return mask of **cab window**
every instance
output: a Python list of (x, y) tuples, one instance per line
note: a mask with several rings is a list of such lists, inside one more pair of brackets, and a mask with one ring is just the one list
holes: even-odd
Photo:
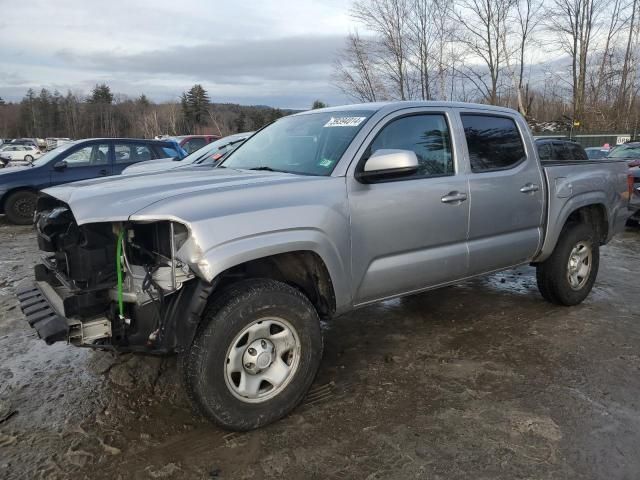
[(507, 169), (514, 167), (526, 158), (525, 148), (515, 122), (512, 118), (482, 114), (461, 114), (468, 149), (471, 168), (474, 173)]
[(398, 118), (389, 123), (379, 132), (367, 151), (366, 159), (379, 149), (392, 149), (411, 150), (416, 154), (419, 165), (418, 169), (415, 173), (400, 178), (402, 179), (451, 175), (455, 173), (454, 168), (450, 135), (447, 122), (443, 114), (422, 114)]

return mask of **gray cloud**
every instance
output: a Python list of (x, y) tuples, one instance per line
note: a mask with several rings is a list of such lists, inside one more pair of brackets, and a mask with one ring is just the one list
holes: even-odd
[[(174, 99), (195, 83), (202, 83), (215, 101), (270, 104), (282, 107), (306, 107), (317, 97), (332, 104), (344, 103), (345, 97), (330, 84), (331, 64), (352, 26), (344, 0), (266, 0), (245, 5), (237, 2), (203, 2), (199, 0), (183, 0), (177, 3), (166, 0), (111, 0), (98, 6), (85, 0), (66, 0), (60, 3), (41, 0), (7, 0), (1, 20), (0, 41), (4, 51), (0, 57), (0, 97), (18, 101), (29, 87), (87, 92), (97, 82), (107, 82), (115, 92), (133, 96), (143, 93), (158, 101)], [(23, 27), (24, 18), (29, 18), (29, 30)]]
[(61, 50), (56, 54), (59, 60), (75, 68), (84, 67), (95, 70), (113, 72), (131, 72), (151, 74), (165, 74), (207, 78), (214, 81), (249, 82), (251, 78), (255, 83), (264, 80), (285, 80), (326, 81), (330, 71), (330, 66), (337, 53), (344, 44), (344, 37), (337, 35), (326, 36), (310, 35), (267, 39), (263, 40), (229, 41), (222, 43), (212, 43), (195, 46), (185, 46), (154, 50), (129, 55), (112, 52), (85, 53), (68, 50)]

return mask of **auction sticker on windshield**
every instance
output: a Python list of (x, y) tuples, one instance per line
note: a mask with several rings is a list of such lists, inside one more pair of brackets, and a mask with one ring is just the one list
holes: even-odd
[(323, 127), (353, 127), (358, 126), (368, 117), (332, 117)]

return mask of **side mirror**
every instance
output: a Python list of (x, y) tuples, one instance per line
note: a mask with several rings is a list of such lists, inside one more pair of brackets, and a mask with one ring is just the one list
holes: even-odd
[(419, 165), (416, 153), (410, 150), (386, 149), (381, 149), (376, 151), (366, 160), (363, 170), (355, 173), (355, 178), (363, 183), (373, 183), (377, 181), (390, 179), (404, 176), (412, 174), (418, 170)]
[(67, 169), (67, 163), (65, 160), (61, 160), (61, 161), (56, 162), (53, 166), (54, 169), (60, 171), (65, 169), (66, 167)]

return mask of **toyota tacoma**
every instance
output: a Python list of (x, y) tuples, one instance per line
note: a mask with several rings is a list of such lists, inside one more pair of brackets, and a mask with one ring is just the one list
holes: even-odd
[(592, 289), (599, 268), (599, 250), (626, 224), (629, 194), (626, 162), (613, 160), (541, 162), (525, 119), (513, 110), (493, 106), (440, 102), (396, 102), (355, 105), (309, 111), (282, 118), (263, 128), (215, 167), (197, 166), (165, 172), (82, 181), (46, 189), (37, 202), (35, 225), (42, 261), (35, 267), (35, 281), (21, 287), (18, 295), (27, 320), (47, 343), (64, 341), (77, 346), (120, 351), (180, 355), (186, 388), (197, 409), (227, 429), (244, 430), (260, 427), (287, 414), (303, 399), (319, 367), (323, 348), (321, 322), (372, 303), (448, 285), (481, 275), (529, 263), (536, 267), (539, 291), (547, 301), (568, 307), (582, 302)]

